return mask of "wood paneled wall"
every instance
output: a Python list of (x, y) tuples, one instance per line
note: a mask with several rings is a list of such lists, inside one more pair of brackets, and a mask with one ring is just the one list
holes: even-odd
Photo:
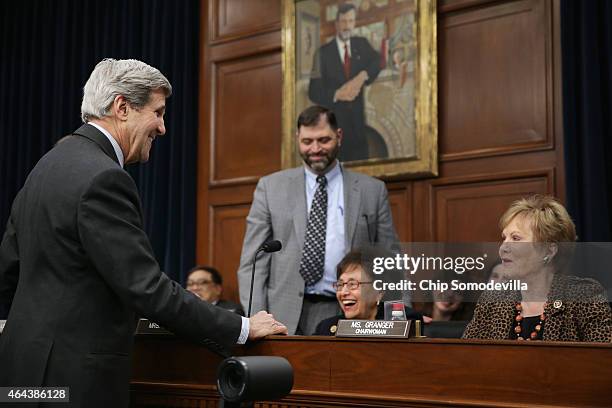
[[(512, 200), (530, 193), (552, 193), (563, 201), (565, 197), (563, 157), (559, 15), (559, 0), (492, 1), (488, 0), (440, 0), (438, 4), (439, 152), (440, 176), (430, 179), (387, 182), (396, 229), (403, 241), (496, 241), (499, 235), (496, 221)], [(258, 177), (280, 169), (282, 82), (281, 55), (281, 0), (202, 0), (200, 111), (198, 187), (197, 260), (218, 266), (225, 279), (225, 297), (238, 300), (236, 275), (248, 211)]]

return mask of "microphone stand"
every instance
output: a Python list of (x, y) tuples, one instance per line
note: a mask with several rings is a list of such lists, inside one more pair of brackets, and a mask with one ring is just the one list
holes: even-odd
[(260, 252), (264, 251), (264, 247), (262, 245), (256, 252), (253, 258), (252, 263), (253, 264), (252, 269), (252, 275), (251, 279), (250, 292), (248, 309), (247, 318), (251, 318), (251, 313), (252, 301), (254, 285), (255, 273), (255, 269), (257, 258)]

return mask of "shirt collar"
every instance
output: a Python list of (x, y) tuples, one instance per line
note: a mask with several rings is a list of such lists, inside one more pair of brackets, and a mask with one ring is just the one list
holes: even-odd
[(124, 163), (124, 156), (120, 147), (116, 140), (115, 140), (107, 130), (100, 125), (96, 123), (92, 122), (88, 122), (88, 124), (93, 126), (96, 128), (105, 135), (110, 142), (113, 147), (119, 162), (119, 164), (123, 169)]
[[(340, 162), (336, 160), (334, 167), (323, 175), (326, 177), (328, 185), (339, 176), (342, 174)], [(317, 181), (318, 174), (314, 173), (305, 163), (304, 165), (304, 170), (305, 172), (307, 185), (311, 188), (316, 185)]]
[(336, 36), (336, 41), (338, 49), (342, 56), (344, 56), (345, 48), (345, 43), (348, 47), (349, 56), (351, 56), (352, 55), (351, 50), (351, 42), (350, 37), (347, 41), (343, 41), (340, 37)]

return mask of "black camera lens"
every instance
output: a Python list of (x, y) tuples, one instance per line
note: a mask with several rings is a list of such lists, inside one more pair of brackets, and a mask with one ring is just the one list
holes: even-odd
[(289, 362), (282, 357), (270, 356), (229, 357), (221, 363), (218, 370), (217, 384), (219, 392), (224, 400), (230, 402), (275, 400), (282, 398), (291, 392), (293, 384), (293, 370)]
[(228, 386), (232, 389), (241, 389), (244, 383), (244, 378), (243, 374), (234, 368), (227, 374), (227, 376)]
[(239, 401), (244, 392), (247, 383), (245, 370), (240, 361), (236, 359), (230, 359), (220, 369), (218, 376), (218, 388), (223, 398), (229, 401)]

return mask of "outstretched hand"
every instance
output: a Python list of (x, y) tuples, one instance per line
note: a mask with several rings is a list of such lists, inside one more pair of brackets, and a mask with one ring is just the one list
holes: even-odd
[(273, 315), (268, 313), (265, 311), (261, 311), (249, 318), (250, 323), (249, 336), (248, 336), (250, 340), (256, 340), (272, 334), (288, 334), (287, 327), (274, 319)]

